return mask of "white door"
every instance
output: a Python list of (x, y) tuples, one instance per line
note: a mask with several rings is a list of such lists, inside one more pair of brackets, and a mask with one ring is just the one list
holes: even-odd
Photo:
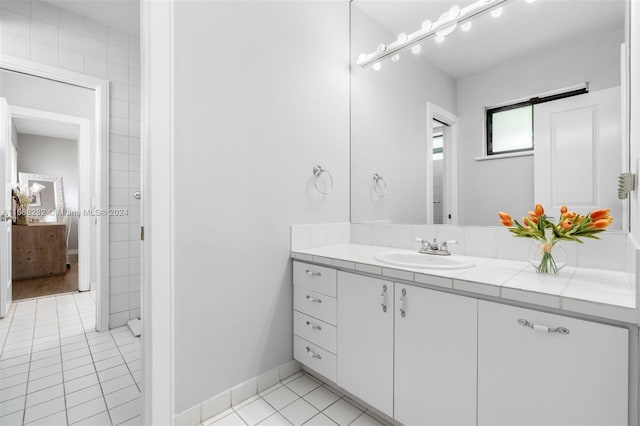
[(543, 204), (551, 216), (557, 216), (559, 208), (566, 204), (570, 210), (585, 213), (598, 208), (609, 208), (615, 220), (610, 229), (622, 229), (622, 203), (617, 197), (617, 177), (623, 170), (621, 153), (620, 88), (616, 87), (555, 101), (534, 105), (534, 202)]
[(393, 416), (393, 282), (391, 282), (338, 271), (337, 366), (337, 384), (346, 390), (389, 416)]
[(477, 300), (456, 295), (395, 283), (395, 358), (394, 409), (395, 419), (406, 425), (471, 425), (476, 423)]
[(0, 187), (2, 192), (0, 195), (0, 317), (6, 317), (12, 299), (11, 244), (11, 231), (12, 224), (11, 217), (12, 213), (11, 174), (11, 148), (12, 144), (11, 139), (12, 132), (11, 127), (11, 113), (7, 102), (5, 98), (0, 98)]
[[(628, 329), (621, 328), (480, 300), (478, 308), (478, 426), (552, 425), (559, 426), (626, 425), (628, 420)], [(568, 333), (548, 332), (547, 328), (565, 327)]]

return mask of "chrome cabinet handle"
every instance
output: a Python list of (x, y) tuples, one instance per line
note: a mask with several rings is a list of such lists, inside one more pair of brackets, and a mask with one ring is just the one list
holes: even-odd
[(387, 313), (387, 284), (383, 285), (382, 291), (380, 297), (380, 302), (383, 312)]
[(570, 333), (569, 329), (562, 327), (551, 328), (546, 326), (532, 323), (527, 320), (523, 319), (518, 319), (517, 323), (522, 326), (527, 327), (539, 332), (548, 333), (558, 333), (564, 335), (566, 335)]
[(313, 277), (320, 277), (322, 275), (321, 272), (315, 272), (308, 269), (304, 272), (309, 275)]
[(399, 300), (399, 310), (402, 318), (406, 318), (405, 303), (406, 289), (403, 288), (401, 292), (401, 296)]
[(10, 215), (9, 215), (5, 212), (4, 211), (0, 217), (0, 221), (7, 221), (12, 220), (15, 218)]
[(309, 302), (314, 303), (322, 303), (322, 300), (320, 298), (309, 296), (311, 295), (306, 295), (306, 298)]
[(309, 321), (306, 321), (306, 325), (312, 329), (314, 330), (321, 331), (322, 329), (322, 327), (320, 325), (314, 324)]
[(319, 354), (314, 353), (308, 346), (306, 348), (307, 354), (313, 358), (320, 360), (322, 359), (321, 355)]

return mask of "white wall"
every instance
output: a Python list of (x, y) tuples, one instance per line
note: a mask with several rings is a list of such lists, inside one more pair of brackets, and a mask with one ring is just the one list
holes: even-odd
[(620, 86), (620, 44), (625, 40), (622, 31), (616, 31), (563, 45), (550, 47), (536, 54), (531, 54), (483, 73), (460, 79), (457, 86), (458, 100), (458, 113), (460, 120), (458, 137), (459, 147), (459, 224), (494, 225), (498, 222), (497, 211), (521, 212), (524, 216), (534, 205), (533, 156), (477, 161), (476, 157), (483, 155), (484, 107), (524, 98), (589, 81), (591, 91)]
[[(61, 177), (63, 190), (65, 211), (78, 211), (78, 145), (76, 140), (24, 134), (18, 134), (18, 172), (30, 173)], [(71, 217), (71, 227), (68, 250), (78, 250), (78, 230), (76, 217)]]
[[(381, 71), (352, 66), (352, 113), (351, 136), (352, 158), (352, 221), (390, 220), (395, 223), (426, 223), (426, 126), (432, 122), (426, 115), (426, 105), (428, 100), (451, 112), (456, 113), (456, 81), (424, 59), (410, 54), (402, 54), (399, 62), (384, 61)], [(382, 40), (393, 40), (395, 37), (355, 6), (352, 9), (352, 57), (354, 65), (360, 52), (369, 52)], [(383, 198), (378, 197), (373, 190), (372, 179), (374, 173), (382, 174), (388, 186), (388, 194)]]
[[(123, 326), (129, 320), (140, 316), (140, 202), (130, 195), (140, 187), (140, 39), (94, 21), (36, 0), (1, 1), (0, 3), (0, 52), (11, 55), (109, 80), (110, 84), (110, 126), (109, 130), (110, 168), (110, 207), (129, 209), (130, 217), (114, 217), (110, 219), (110, 310), (109, 327)], [(55, 109), (66, 98), (51, 96), (39, 100), (52, 106), (40, 108), (61, 113)]]
[[(175, 168), (175, 247), (175, 412), (180, 412), (228, 388), (292, 359), (292, 274), (289, 256), (289, 225), (299, 223), (349, 221), (349, 2), (175, 2), (174, 70)], [(323, 197), (313, 189), (311, 178), (313, 165), (320, 164), (332, 173), (335, 184), (333, 192)]]

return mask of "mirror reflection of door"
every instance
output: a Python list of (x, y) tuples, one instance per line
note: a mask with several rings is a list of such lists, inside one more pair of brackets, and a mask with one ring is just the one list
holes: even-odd
[(445, 139), (445, 133), (446, 124), (434, 119), (433, 122), (433, 224), (441, 224), (445, 223), (444, 218), (446, 194), (445, 193), (445, 164), (444, 157), (445, 153), (444, 149)]

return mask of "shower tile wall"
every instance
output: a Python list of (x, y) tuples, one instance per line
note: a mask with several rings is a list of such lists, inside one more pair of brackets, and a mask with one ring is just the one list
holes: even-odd
[(140, 189), (140, 56), (139, 39), (94, 21), (36, 0), (3, 0), (0, 4), (0, 52), (11, 55), (109, 80), (110, 84), (110, 207), (129, 209), (129, 217), (115, 217), (110, 219), (110, 328), (123, 326), (129, 319), (138, 318), (140, 313), (140, 201), (133, 198), (132, 193)]

